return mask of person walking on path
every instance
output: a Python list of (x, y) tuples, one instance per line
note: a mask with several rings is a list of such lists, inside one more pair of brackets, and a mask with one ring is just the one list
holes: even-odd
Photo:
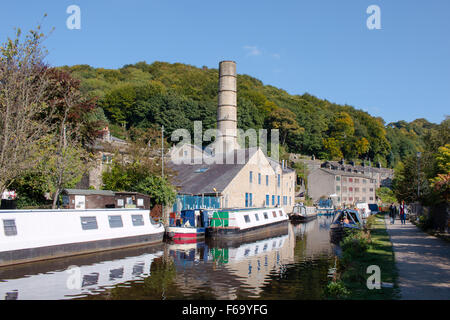
[(405, 224), (406, 220), (405, 218), (406, 214), (405, 209), (406, 211), (406, 206), (403, 200), (400, 206), (400, 216), (401, 224)]
[(395, 223), (395, 220), (396, 208), (394, 204), (393, 202), (389, 208), (389, 211), (390, 223), (393, 224)]

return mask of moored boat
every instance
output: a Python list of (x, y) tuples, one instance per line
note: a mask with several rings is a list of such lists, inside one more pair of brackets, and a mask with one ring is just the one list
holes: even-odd
[(293, 222), (307, 222), (317, 218), (317, 212), (315, 207), (308, 207), (300, 204), (293, 206), (293, 212), (289, 215), (289, 219)]
[(330, 216), (334, 215), (335, 209), (333, 202), (330, 198), (326, 199), (320, 199), (318, 205), (317, 209), (317, 214), (320, 216)]
[(270, 227), (287, 227), (289, 218), (282, 207), (277, 208), (262, 208), (240, 209), (225, 209), (214, 211), (210, 220), (210, 225), (207, 229), (206, 237), (219, 238), (245, 238), (260, 233), (264, 233)]
[(10, 210), (0, 211), (0, 215), (3, 225), (3, 230), (0, 230), (0, 266), (8, 265), (101, 251), (135, 246), (152, 244), (162, 242), (164, 234), (164, 226), (152, 220), (148, 210), (134, 209), (89, 209), (85, 210)]
[(362, 219), (358, 211), (349, 209), (340, 210), (336, 211), (336, 215), (330, 227), (331, 237), (332, 242), (339, 242), (345, 235), (348, 230), (361, 229), (363, 225)]
[(199, 239), (204, 239), (209, 220), (208, 212), (204, 210), (198, 210), (182, 210), (180, 216), (171, 216), (169, 225), (166, 229), (166, 236), (170, 239), (176, 243), (195, 243)]

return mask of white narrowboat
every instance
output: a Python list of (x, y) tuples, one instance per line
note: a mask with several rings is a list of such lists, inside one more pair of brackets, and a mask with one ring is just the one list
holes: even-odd
[(163, 224), (154, 222), (150, 217), (148, 210), (136, 209), (88, 209), (86, 210), (16, 210), (0, 211), (0, 266), (61, 257), (121, 248), (162, 242), (165, 230)]
[(234, 239), (241, 238), (264, 232), (266, 232), (269, 227), (278, 227), (283, 226), (287, 227), (289, 219), (287, 215), (282, 207), (278, 207), (274, 208), (262, 208), (240, 209), (225, 209), (214, 211), (210, 220), (206, 235), (212, 238), (230, 238)]

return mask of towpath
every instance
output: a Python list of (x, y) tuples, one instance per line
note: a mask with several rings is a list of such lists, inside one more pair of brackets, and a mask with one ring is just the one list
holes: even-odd
[(401, 290), (401, 299), (412, 300), (412, 299), (423, 300), (450, 300), (450, 243), (422, 232), (419, 228), (407, 221), (405, 225), (401, 225), (400, 220), (396, 220), (392, 226), (387, 216), (386, 221), (387, 230), (392, 242), (395, 255), (396, 264), (399, 272), (399, 286)]

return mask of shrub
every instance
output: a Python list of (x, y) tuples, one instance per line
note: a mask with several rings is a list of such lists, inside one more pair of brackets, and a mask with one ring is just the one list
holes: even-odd
[(341, 247), (343, 254), (344, 262), (356, 257), (360, 257), (368, 250), (369, 246), (369, 236), (366, 232), (358, 230), (359, 231), (351, 231), (341, 242)]
[(342, 281), (338, 281), (334, 282), (334, 281), (329, 283), (325, 289), (325, 294), (328, 298), (335, 299), (343, 299), (347, 297), (350, 293), (345, 287), (344, 283)]

